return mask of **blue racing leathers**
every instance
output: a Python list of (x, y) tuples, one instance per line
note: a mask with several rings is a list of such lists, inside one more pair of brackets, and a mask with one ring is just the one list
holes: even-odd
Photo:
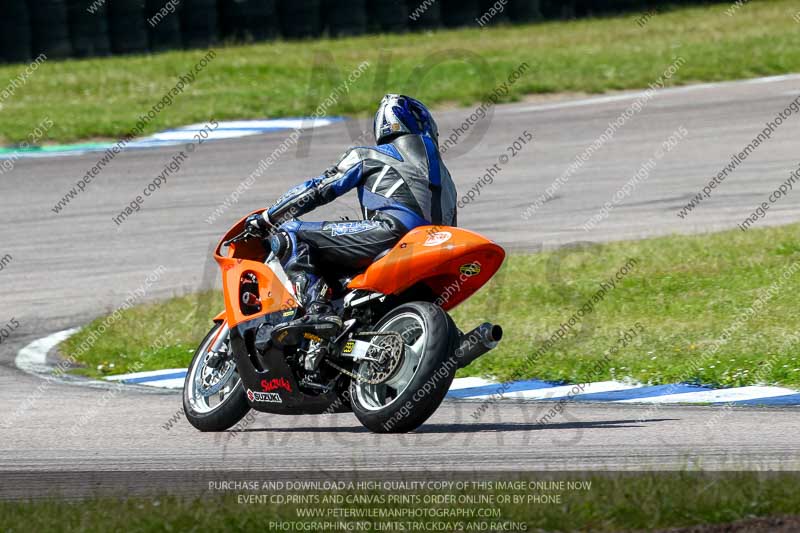
[[(455, 226), (457, 222), (456, 189), (449, 172), (441, 159), (436, 142), (426, 135), (405, 134), (383, 145), (351, 148), (337, 164), (322, 175), (305, 182), (285, 193), (268, 211), (269, 218), (285, 231), (284, 240), (289, 242), (281, 251), (286, 259), (306, 270), (333, 267), (338, 271), (363, 269), (379, 254), (392, 246), (409, 230), (422, 225), (438, 225)], [(302, 222), (291, 220), (333, 200), (353, 189), (357, 190), (364, 220), (350, 221)]]

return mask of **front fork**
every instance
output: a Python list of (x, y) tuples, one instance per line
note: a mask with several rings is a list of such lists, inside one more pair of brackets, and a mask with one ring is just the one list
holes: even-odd
[(215, 337), (210, 344), (206, 354), (206, 366), (217, 369), (222, 362), (227, 358), (232, 357), (227, 342), (229, 335), (229, 328), (226, 320), (222, 324)]

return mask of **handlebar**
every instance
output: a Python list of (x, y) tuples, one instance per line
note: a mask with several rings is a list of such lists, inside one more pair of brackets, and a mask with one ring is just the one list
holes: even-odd
[(256, 236), (251, 233), (249, 229), (246, 229), (237, 235), (232, 238), (228, 240), (223, 242), (223, 246), (227, 247), (235, 243), (241, 242), (247, 239)]
[(253, 233), (249, 227), (245, 227), (243, 231), (232, 238), (222, 243), (226, 247), (232, 244), (244, 241), (250, 238), (265, 238), (275, 233), (278, 229), (278, 227), (271, 223), (267, 217), (263, 217), (268, 226), (266, 234), (264, 235)]

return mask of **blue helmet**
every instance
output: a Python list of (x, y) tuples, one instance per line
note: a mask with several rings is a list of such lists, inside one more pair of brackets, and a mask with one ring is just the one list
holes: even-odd
[(419, 101), (408, 96), (393, 94), (387, 94), (382, 99), (374, 120), (374, 133), (377, 144), (382, 144), (399, 135), (406, 134), (422, 134), (430, 137), (438, 143), (438, 128), (432, 116), (426, 107)]

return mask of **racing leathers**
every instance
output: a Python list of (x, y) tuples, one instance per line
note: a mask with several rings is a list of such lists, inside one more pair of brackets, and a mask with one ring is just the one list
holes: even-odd
[[(309, 291), (320, 282), (319, 275), (325, 271), (353, 272), (365, 269), (378, 255), (394, 246), (409, 230), (422, 225), (438, 225), (455, 226), (457, 222), (456, 202), (457, 192), (450, 175), (440, 156), (436, 142), (428, 135), (404, 134), (387, 143), (369, 147), (351, 148), (337, 164), (318, 177), (307, 181), (284, 194), (267, 212), (268, 218), (282, 229), (271, 240), (272, 251), (284, 262), (287, 273), (303, 292), (307, 290), (311, 302), (318, 298), (319, 291)], [(293, 220), (343, 195), (356, 188), (364, 219), (353, 221), (302, 222)]]

